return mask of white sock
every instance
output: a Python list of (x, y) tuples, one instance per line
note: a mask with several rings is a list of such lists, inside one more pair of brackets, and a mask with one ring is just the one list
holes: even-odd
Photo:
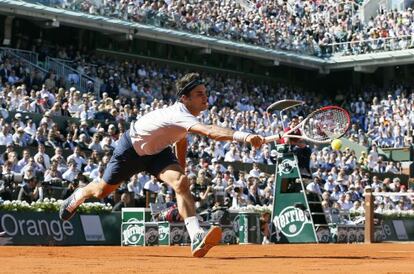
[(201, 228), (199, 224), (199, 222), (196, 216), (193, 216), (186, 218), (184, 221), (188, 232), (190, 237), (191, 241), (193, 241), (195, 234), (201, 230)]
[(83, 203), (85, 200), (85, 198), (83, 196), (83, 189), (81, 188), (79, 188), (75, 190), (74, 193), (76, 207)]

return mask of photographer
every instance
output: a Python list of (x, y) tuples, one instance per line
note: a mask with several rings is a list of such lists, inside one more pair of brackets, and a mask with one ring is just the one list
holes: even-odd
[[(79, 186), (82, 187), (90, 183), (88, 179), (85, 175), (81, 173), (77, 173), (76, 175), (71, 181), (63, 179), (62, 183), (64, 185), (68, 184), (67, 188), (63, 190), (61, 195), (62, 199), (65, 199), (71, 195)], [(72, 166), (71, 164), (71, 168), (75, 173), (76, 171), (76, 163), (73, 162)]]
[(129, 207), (133, 206), (134, 203), (133, 194), (127, 191), (124, 191), (126, 192), (122, 193), (120, 201), (114, 205), (113, 209), (112, 207), (112, 212), (118, 211), (122, 211), (120, 210), (125, 207)]
[(52, 160), (52, 162), (50, 168), (45, 171), (43, 182), (44, 192), (44, 196), (47, 197), (53, 197), (57, 194), (55, 193), (62, 191), (62, 175), (58, 170), (58, 164), (56, 160)]
[(14, 163), (11, 161), (8, 160), (4, 163), (2, 171), (2, 175), (3, 181), (5, 181), (6, 183), (10, 183), (15, 180), (14, 179), (15, 176), (19, 174), (13, 171), (13, 169)]
[(241, 207), (247, 206), (248, 202), (247, 202), (249, 198), (248, 197), (247, 195), (243, 193), (243, 188), (237, 186), (235, 187), (234, 187), (232, 195), (232, 203), (231, 208), (233, 209), (237, 209)]
[(66, 189), (64, 189), (61, 195), (61, 198), (64, 199), (68, 198), (74, 191), (78, 188), (79, 184), (78, 180), (74, 180), (76, 181), (69, 182), (69, 183)]
[(24, 184), (22, 188), (20, 189), (17, 200), (29, 202), (28, 203), (34, 202), (32, 201), (42, 200), (43, 192), (43, 190), (40, 184), (38, 184), (36, 177), (32, 176), (33, 177), (25, 177), (24, 180)]
[(206, 209), (208, 208), (210, 204), (209, 199), (213, 194), (213, 189), (211, 185), (210, 187), (210, 180), (207, 178), (205, 170), (199, 170), (198, 175), (195, 180), (195, 183), (190, 185), (190, 190), (195, 201), (197, 211)]

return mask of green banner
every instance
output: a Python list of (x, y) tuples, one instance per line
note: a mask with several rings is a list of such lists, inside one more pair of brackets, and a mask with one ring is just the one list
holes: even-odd
[(121, 215), (110, 213), (98, 215), (76, 215), (69, 221), (61, 221), (56, 213), (32, 212), (0, 212), (0, 230), (6, 232), (5, 236), (0, 238), (0, 245), (120, 245), (120, 236), (119, 232)]

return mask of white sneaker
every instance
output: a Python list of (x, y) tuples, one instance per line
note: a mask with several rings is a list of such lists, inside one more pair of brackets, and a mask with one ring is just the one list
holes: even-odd
[(266, 236), (263, 238), (262, 245), (272, 244), (271, 243)]

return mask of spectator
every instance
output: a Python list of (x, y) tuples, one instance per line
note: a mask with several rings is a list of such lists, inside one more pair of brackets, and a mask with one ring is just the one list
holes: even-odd
[(69, 160), (68, 163), (68, 167), (67, 171), (65, 171), (62, 175), (62, 179), (69, 182), (74, 182), (77, 177), (78, 177), (79, 171), (77, 167), (77, 163), (73, 160)]
[(365, 212), (364, 208), (359, 201), (355, 201), (353, 204), (353, 207), (348, 211), (352, 214), (354, 214), (362, 216), (366, 213)]
[(149, 179), (144, 185), (144, 189), (149, 191), (153, 193), (158, 193), (160, 191), (160, 187), (158, 182), (155, 176), (151, 175), (150, 181)]
[(327, 180), (324, 186), (324, 190), (332, 193), (334, 189), (337, 185), (334, 181), (334, 179), (332, 175), (331, 175), (329, 176), (328, 176)]
[(68, 156), (67, 161), (73, 161), (76, 163), (76, 167), (78, 171), (82, 170), (82, 167), (86, 165), (87, 163), (83, 156), (82, 157), (82, 152), (80, 146), (76, 146), (74, 149), (74, 153)]
[(25, 165), (27, 165), (29, 163), (30, 155), (30, 151), (27, 149), (23, 149), (22, 155), (22, 159), (20, 159), (17, 163), (16, 168), (16, 172), (21, 173), (21, 171)]
[(62, 182), (62, 175), (60, 171), (58, 169), (58, 162), (56, 161), (52, 161), (52, 163), (49, 169), (46, 170), (44, 174), (44, 180), (45, 182), (49, 182), (53, 184), (61, 184)]
[(46, 154), (46, 149), (44, 144), (43, 143), (39, 143), (41, 144), (38, 144), (38, 151), (33, 157), (36, 162), (39, 162), (38, 159), (39, 158), (41, 157), (41, 161), (40, 162), (45, 166), (43, 167), (47, 169), (50, 168), (50, 159), (49, 155)]
[(3, 126), (0, 133), (0, 145), (5, 146), (11, 144), (13, 144), (13, 138), (11, 133), (10, 132), (10, 126), (7, 124)]
[(353, 207), (353, 203), (352, 203), (350, 194), (346, 193), (348, 194), (342, 194), (339, 199), (338, 202), (338, 203), (342, 210), (347, 211), (348, 211)]
[(249, 200), (249, 204), (256, 205), (262, 205), (261, 202), (258, 192), (258, 189), (256, 184), (252, 184), (249, 188), (248, 196)]
[(113, 206), (112, 210), (113, 212), (117, 211), (121, 211), (121, 209), (126, 207), (130, 207), (132, 204), (133, 199), (132, 198), (132, 194), (128, 192), (123, 192), (125, 193), (122, 193), (120, 201)]

